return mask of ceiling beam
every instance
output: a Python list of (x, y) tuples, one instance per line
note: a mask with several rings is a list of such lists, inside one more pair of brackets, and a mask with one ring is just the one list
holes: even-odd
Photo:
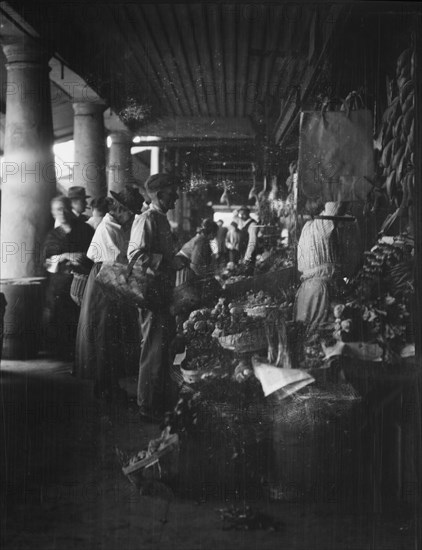
[[(174, 57), (172, 64), (179, 80), (185, 92), (189, 105), (191, 114), (198, 116), (201, 114), (200, 109), (200, 103), (197, 96), (197, 90), (190, 72), (185, 49), (178, 30), (177, 19), (171, 5), (160, 5), (159, 2), (156, 6), (155, 14), (163, 31), (163, 44)], [(166, 57), (172, 57), (166, 54)]]
[(259, 81), (258, 77), (260, 66), (262, 60), (254, 56), (252, 56), (250, 50), (257, 49), (262, 50), (264, 46), (265, 37), (266, 17), (263, 22), (260, 18), (258, 21), (261, 24), (258, 24), (254, 21), (252, 25), (251, 40), (248, 46), (249, 46), (248, 55), (249, 59), (247, 80), (248, 86), (252, 86), (252, 90), (248, 89), (246, 95), (246, 115), (251, 115), (256, 109), (256, 103), (259, 99), (258, 92)]
[[(126, 74), (135, 75), (139, 71), (142, 82), (129, 80), (124, 82), (115, 81), (117, 93), (125, 84), (129, 92), (135, 87), (146, 91), (146, 94), (150, 99), (152, 95), (161, 105), (166, 102), (172, 104), (172, 98), (168, 96), (167, 91), (161, 84), (155, 72), (147, 67), (139, 61), (143, 53), (142, 45), (138, 42), (137, 31), (133, 25), (133, 21), (128, 19), (125, 11), (122, 6), (112, 6), (104, 4), (101, 9), (106, 25), (110, 24), (110, 28), (115, 26), (126, 51), (130, 54), (125, 56)], [(132, 55), (135, 48), (139, 55)], [(114, 40), (111, 47), (117, 47)], [(115, 97), (118, 102), (121, 98)], [(144, 53), (143, 58), (148, 59)], [(152, 102), (157, 103), (157, 101), (150, 101)]]
[(223, 48), (221, 14), (220, 12), (221, 6), (217, 4), (203, 4), (204, 7), (200, 6), (199, 9), (203, 9), (208, 21), (208, 36), (210, 41), (210, 45), (212, 53), (213, 78), (215, 85), (218, 107), (219, 107), (218, 116), (227, 116), (226, 101), (225, 76)]
[(245, 102), (249, 101), (248, 94), (248, 86), (249, 82), (247, 81), (248, 63), (248, 51), (250, 36), (250, 31), (252, 27), (253, 18), (250, 11), (247, 13), (241, 8), (241, 13), (238, 9), (237, 16), (238, 16), (237, 25), (238, 30), (237, 35), (237, 44), (236, 81), (239, 87), (239, 91), (236, 103), (236, 116), (246, 116)]
[(189, 99), (182, 81), (180, 77), (178, 68), (173, 58), (173, 55), (165, 33), (161, 32), (153, 32), (159, 29), (162, 30), (162, 27), (157, 10), (157, 6), (153, 4), (144, 4), (140, 3), (135, 6), (134, 4), (125, 4), (124, 7), (134, 14), (134, 9), (139, 10), (140, 16), (135, 19), (140, 26), (138, 35), (142, 36), (147, 45), (147, 50), (154, 60), (155, 59), (161, 69), (160, 72), (161, 80), (172, 88), (174, 83), (175, 94), (178, 99), (183, 115), (188, 116), (192, 114)]
[(238, 82), (236, 78), (236, 70), (237, 44), (236, 35), (238, 30), (235, 21), (235, 15), (236, 5), (224, 4), (222, 6), (223, 13), (222, 22), (223, 34), (224, 70), (226, 89), (226, 115), (231, 117), (235, 116), (236, 110), (236, 99), (239, 92), (238, 87)]
[(172, 138), (223, 139), (254, 139), (256, 134), (249, 117), (179, 117), (168, 117), (163, 117), (155, 122), (144, 125), (140, 131), (143, 136), (156, 136), (162, 138)]
[[(204, 12), (205, 9), (203, 5), (189, 4), (183, 7), (180, 5), (181, 10), (186, 9), (186, 20), (189, 20), (192, 31), (192, 36), (194, 40), (196, 48), (196, 53), (198, 60), (198, 66), (201, 72), (205, 99), (208, 115), (213, 116), (217, 116), (218, 112), (215, 82), (213, 76), (213, 72), (207, 24)], [(183, 15), (183, 11), (180, 13)]]
[(146, 147), (160, 147), (171, 146), (177, 148), (197, 149), (206, 148), (213, 148), (220, 149), (224, 147), (235, 147), (240, 148), (244, 146), (249, 148), (254, 144), (254, 140), (250, 138), (234, 138), (205, 139), (191, 138), (192, 139), (184, 138), (163, 138), (156, 140), (148, 140), (146, 141), (142, 140), (133, 147), (131, 149), (133, 154), (137, 154), (137, 147), (140, 150)]
[(291, 96), (287, 97), (282, 108), (281, 113), (274, 127), (274, 139), (277, 144), (281, 144), (299, 114), (301, 106), (304, 102), (309, 93), (312, 84), (318, 76), (321, 65), (327, 54), (327, 50), (340, 15), (344, 16), (345, 6), (341, 5), (332, 5), (329, 10), (326, 19), (324, 42), (320, 53), (318, 59), (315, 63), (307, 65), (302, 77), (300, 80), (299, 102), (291, 101)]
[(196, 93), (198, 101), (200, 114), (202, 116), (208, 116), (212, 114), (208, 108), (207, 88), (204, 85), (204, 71), (199, 60), (199, 56), (198, 47), (195, 38), (195, 31), (196, 27), (195, 23), (191, 21), (190, 13), (188, 9), (188, 5), (179, 4), (176, 8), (172, 3), (173, 14), (180, 42), (183, 44), (184, 54), (188, 61), (187, 65), (193, 87)]

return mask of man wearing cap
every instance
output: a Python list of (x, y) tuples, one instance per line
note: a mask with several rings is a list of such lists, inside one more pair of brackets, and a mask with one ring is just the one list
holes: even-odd
[(87, 200), (91, 196), (86, 195), (86, 191), (84, 187), (80, 186), (71, 186), (68, 191), (68, 196), (71, 201), (73, 214), (82, 221), (87, 221), (88, 217), (84, 213), (86, 209), (87, 205)]
[[(166, 213), (175, 208), (175, 203), (179, 196), (177, 191), (180, 182), (171, 174), (156, 174), (149, 177), (145, 184), (146, 190), (151, 200), (150, 207), (133, 222), (128, 251), (128, 259), (131, 260), (134, 254), (139, 255), (137, 262), (151, 269), (157, 276), (166, 278), (170, 287), (174, 286), (176, 272), (187, 265), (188, 259), (176, 256), (177, 252)], [(140, 309), (140, 324), (143, 343), (140, 358), (137, 399), (141, 415), (153, 419), (165, 412), (173, 404), (168, 402), (170, 390), (169, 361), (169, 346), (175, 335), (175, 319), (170, 313), (168, 305), (153, 311)]]
[(240, 261), (247, 266), (253, 266), (256, 257), (257, 239), (257, 224), (254, 219), (250, 215), (250, 210), (246, 207), (241, 207), (239, 210), (239, 228), (240, 232), (239, 237), (239, 249)]

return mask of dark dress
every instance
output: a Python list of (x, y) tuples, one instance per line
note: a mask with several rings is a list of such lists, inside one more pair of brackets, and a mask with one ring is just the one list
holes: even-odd
[[(102, 266), (102, 262), (96, 262), (92, 268), (86, 286), (81, 306), (77, 331), (74, 370), (76, 376), (85, 379), (91, 379), (95, 381), (95, 390), (98, 397), (102, 394), (112, 396), (113, 391), (118, 391), (118, 379), (137, 372), (139, 359), (140, 345), (138, 318), (138, 308), (111, 300), (96, 281), (96, 277)], [(93, 242), (103, 242), (108, 239), (113, 245), (116, 253), (120, 252), (117, 261), (126, 260), (127, 245), (129, 240), (129, 233), (112, 220), (110, 224), (108, 219), (100, 224), (96, 231)]]
[(85, 290), (80, 313), (76, 340), (75, 363), (75, 375), (81, 378), (94, 380), (97, 393), (112, 392), (118, 387), (118, 379), (137, 372), (139, 358), (140, 344), (137, 308), (115, 302), (108, 297), (96, 281), (96, 277), (103, 263), (99, 262), (92, 267)]
[[(44, 345), (47, 350), (53, 352), (57, 357), (69, 360), (73, 358), (79, 309), (70, 296), (70, 289), (73, 277), (72, 271), (88, 272), (92, 264), (87, 258), (83, 265), (79, 267), (71, 266), (68, 261), (59, 262), (56, 273), (48, 273), (47, 280), (46, 298), (44, 314)], [(83, 221), (77, 220), (71, 220), (71, 231), (67, 234), (61, 226), (50, 231), (46, 238), (43, 251), (45, 260), (57, 255), (72, 252), (79, 252), (86, 253), (94, 233), (93, 229)]]

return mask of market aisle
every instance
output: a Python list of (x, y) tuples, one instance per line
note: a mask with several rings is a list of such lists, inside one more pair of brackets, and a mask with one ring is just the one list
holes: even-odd
[(1, 391), (2, 419), (1, 424), (2, 548), (10, 550), (78, 550), (155, 549), (208, 549), (227, 550), (234, 547), (272, 549), (285, 545), (293, 550), (389, 549), (410, 548), (414, 537), (414, 525), (405, 517), (372, 517), (361, 511), (340, 510), (338, 504), (271, 502), (251, 499), (247, 504), (268, 513), (285, 524), (280, 532), (257, 531), (247, 532), (223, 530), (217, 509), (231, 505), (242, 506), (233, 495), (224, 495), (232, 501), (225, 502), (215, 494), (205, 493), (201, 502), (175, 498), (169, 503), (157, 498), (141, 496), (122, 474), (114, 452), (115, 446), (129, 451), (144, 448), (149, 440), (158, 435), (158, 427), (141, 424), (130, 406), (108, 410), (92, 399), (90, 385), (74, 379), (69, 373), (70, 366), (46, 359), (28, 362), (3, 361), (1, 368)]

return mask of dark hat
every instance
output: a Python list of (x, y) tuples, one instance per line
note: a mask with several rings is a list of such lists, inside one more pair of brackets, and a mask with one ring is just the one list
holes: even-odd
[(180, 180), (173, 174), (162, 173), (152, 175), (146, 180), (145, 185), (146, 190), (149, 194), (150, 192), (155, 193), (161, 190), (165, 189), (169, 187), (176, 187), (180, 186)]
[(248, 214), (250, 214), (250, 210), (249, 207), (245, 206), (241, 206), (238, 210), (238, 212), (242, 212), (243, 211), (247, 213)]
[(120, 193), (110, 191), (110, 193), (115, 200), (122, 205), (135, 214), (141, 213), (144, 199), (137, 188), (126, 185)]
[(204, 219), (201, 224), (201, 229), (207, 234), (216, 234), (218, 230), (218, 226), (217, 223), (210, 219)]
[(85, 199), (90, 198), (90, 196), (86, 194), (86, 190), (84, 187), (80, 186), (73, 186), (68, 189), (68, 198), (73, 199)]

